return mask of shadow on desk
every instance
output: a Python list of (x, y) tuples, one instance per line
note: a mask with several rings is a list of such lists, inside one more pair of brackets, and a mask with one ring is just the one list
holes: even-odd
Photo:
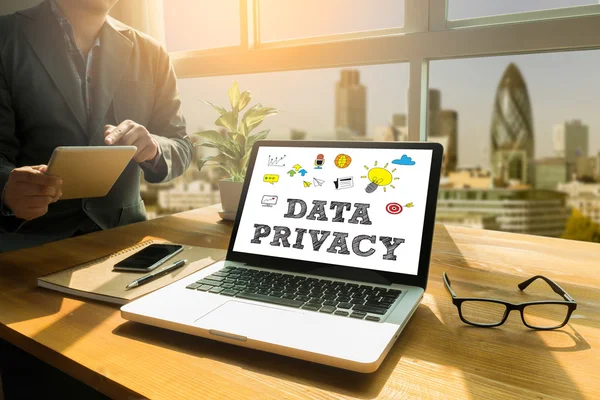
[[(62, 296), (47, 296), (37, 288), (37, 274), (33, 268), (39, 264), (32, 261), (32, 269), (16, 268), (11, 268), (11, 265), (5, 264), (0, 262), (0, 297), (3, 307), (10, 308), (10, 312), (3, 313), (2, 318), (2, 324), (8, 325), (19, 322), (33, 320), (55, 314), (60, 310), (63, 300)], [(40, 304), (40, 307), (30, 308), (26, 305), (31, 304)], [(23, 282), (29, 283), (24, 286)]]
[[(417, 349), (414, 356), (425, 361), (452, 366), (462, 371), (468, 392), (481, 394), (481, 380), (500, 381), (507, 384), (504, 396), (513, 397), (518, 395), (512, 389), (531, 390), (530, 394), (541, 393), (562, 398), (581, 399), (585, 397), (561, 364), (558, 353), (590, 350), (590, 346), (571, 323), (559, 330), (547, 331), (536, 331), (526, 327), (517, 312), (511, 313), (504, 325), (494, 328), (480, 328), (464, 324), (460, 321), (457, 310), (445, 290), (441, 275), (442, 271), (448, 271), (453, 283), (461, 289), (460, 295), (478, 297), (495, 297), (516, 302), (523, 301), (519, 296), (528, 296), (516, 288), (522, 278), (493, 270), (491, 264), (480, 269), (479, 250), (471, 245), (468, 258), (464, 256), (443, 225), (436, 225), (435, 244), (432, 254), (432, 262), (436, 267), (430, 271), (426, 300), (437, 313), (421, 313), (403, 335), (405, 340), (411, 342), (411, 350)], [(438, 340), (433, 340), (422, 332), (427, 328), (438, 330)], [(553, 295), (552, 289), (544, 288), (544, 297)], [(576, 322), (585, 324), (590, 323), (584, 319)], [(419, 331), (413, 329), (418, 323)], [(477, 391), (470, 386), (478, 386)]]
[[(113, 331), (114, 334), (196, 357), (210, 359), (241, 368), (249, 371), (295, 382), (300, 384), (318, 387), (345, 395), (363, 399), (372, 399), (378, 396), (396, 367), (402, 354), (398, 351), (392, 351), (376, 372), (369, 374), (363, 374), (260, 351), (181, 333), (133, 322), (125, 322)], [(398, 341), (394, 347), (402, 346)]]
[[(459, 344), (461, 337), (478, 328), (465, 326), (457, 329), (462, 332), (456, 335), (456, 329), (450, 329), (425, 305), (420, 305), (413, 317), (381, 366), (376, 372), (369, 374), (357, 373), (255, 350), (133, 322), (124, 323), (114, 330), (114, 334), (196, 357), (214, 360), (260, 374), (267, 375), (301, 384), (323, 388), (344, 395), (364, 399), (373, 399), (378, 397), (399, 364), (414, 364), (431, 363), (447, 365), (463, 370), (466, 385), (469, 385), (471, 372), (486, 376), (486, 371), (481, 371), (481, 361), (493, 363), (493, 352), (481, 352), (479, 356), (474, 356), (466, 343)], [(543, 363), (554, 363), (556, 368), (551, 368), (552, 373), (543, 377), (547, 380), (568, 378), (561, 373), (560, 364), (553, 361), (552, 351), (575, 351), (589, 348), (588, 342), (565, 331), (545, 332), (545, 334), (562, 335), (572, 341), (563, 348), (546, 348), (544, 338), (531, 331), (525, 331), (522, 336), (526, 342), (521, 344), (534, 350)], [(569, 398), (584, 398), (571, 384), (572, 390), (567, 394)], [(411, 385), (411, 376), (410, 372), (405, 375), (403, 385)], [(427, 330), (436, 332), (437, 337), (423, 333)], [(472, 363), (464, 362), (464, 356), (472, 359)], [(490, 379), (494, 379), (495, 371), (489, 371)], [(442, 340), (453, 336), (455, 340)], [(449, 364), (448, 360), (456, 360)], [(534, 361), (532, 368), (538, 363)], [(501, 333), (494, 329), (495, 334)], [(522, 360), (513, 360), (518, 363)]]

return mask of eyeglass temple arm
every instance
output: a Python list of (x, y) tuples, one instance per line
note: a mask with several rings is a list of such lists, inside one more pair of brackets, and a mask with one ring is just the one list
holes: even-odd
[(568, 301), (575, 301), (571, 296), (554, 281), (546, 277), (541, 275), (537, 275), (519, 284), (518, 286), (520, 290), (524, 290), (532, 283), (537, 279), (541, 279), (545, 281), (553, 290), (556, 293), (564, 298)]
[(443, 272), (443, 277), (445, 285), (446, 290), (448, 291), (453, 298), (457, 297), (455, 292), (454, 291), (451, 287), (451, 283), (450, 280), (447, 275), (446, 272)]

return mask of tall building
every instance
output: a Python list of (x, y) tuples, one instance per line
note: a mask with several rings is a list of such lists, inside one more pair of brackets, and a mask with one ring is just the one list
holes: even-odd
[(449, 172), (449, 156), (446, 150), (449, 148), (450, 136), (433, 136), (426, 138), (428, 142), (438, 143), (442, 146), (444, 150), (442, 160), (441, 173), (443, 177), (448, 176)]
[[(438, 222), (452, 223), (464, 226), (475, 226), (473, 220), (482, 226), (508, 232), (529, 234), (554, 237), (558, 237), (564, 232), (570, 212), (566, 203), (566, 194), (555, 191), (528, 189), (454, 189), (440, 188), (438, 198), (437, 215), (440, 215)], [(495, 221), (489, 218), (494, 215)]]
[(392, 115), (392, 126), (407, 126), (407, 115), (402, 113), (397, 113)]
[(453, 110), (441, 110), (440, 115), (439, 122), (440, 136), (448, 138), (446, 147), (444, 148), (444, 152), (446, 159), (446, 170), (448, 173), (456, 170), (458, 165), (457, 161), (458, 143), (458, 113)]
[(578, 179), (592, 179), (596, 180), (600, 179), (600, 153), (596, 156), (588, 157), (578, 157), (576, 161), (575, 167), (576, 171), (576, 175)]
[(491, 166), (492, 174), (496, 183), (501, 185), (506, 182), (513, 181), (519, 181), (524, 184), (532, 183), (534, 179), (534, 134), (532, 113), (527, 86), (520, 71), (516, 65), (512, 63), (506, 69), (497, 88), (492, 116), (491, 133)]
[(373, 135), (373, 141), (408, 141), (408, 128), (405, 126), (399, 126), (393, 125), (389, 126), (376, 126)]
[(302, 130), (295, 129), (291, 129), (290, 134), (290, 139), (293, 140), (305, 140), (307, 136), (307, 132)]
[(341, 128), (345, 128), (354, 132), (359, 136), (366, 136), (366, 87), (360, 83), (360, 75), (358, 70), (341, 70), (341, 80), (336, 84), (335, 99), (335, 129)]
[(429, 89), (428, 94), (428, 106), (427, 137), (435, 137), (440, 136), (440, 123), (441, 101), (441, 92), (437, 89)]
[(555, 156), (565, 158), (568, 163), (575, 164), (578, 157), (588, 157), (589, 135), (589, 131), (588, 126), (583, 124), (578, 119), (555, 125), (553, 131), (553, 140)]
[(559, 157), (550, 157), (552, 158), (547, 158), (536, 160), (535, 165), (535, 172), (536, 176), (535, 181), (535, 186), (537, 189), (556, 190), (558, 185), (568, 182), (570, 180), (572, 173), (572, 165), (566, 162), (565, 158)]
[(437, 89), (429, 89), (428, 94), (427, 125), (427, 140), (432, 142), (441, 143), (444, 147), (444, 157), (442, 169), (442, 174), (445, 176), (456, 169), (457, 165), (457, 141), (458, 115), (456, 111), (452, 110), (442, 110), (441, 92)]

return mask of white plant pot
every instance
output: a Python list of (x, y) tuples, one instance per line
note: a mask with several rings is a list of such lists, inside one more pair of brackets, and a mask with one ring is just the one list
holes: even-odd
[(243, 182), (235, 182), (228, 180), (219, 180), (219, 187), (221, 199), (222, 209), (221, 217), (224, 219), (234, 220), (238, 207), (240, 199), (243, 186)]

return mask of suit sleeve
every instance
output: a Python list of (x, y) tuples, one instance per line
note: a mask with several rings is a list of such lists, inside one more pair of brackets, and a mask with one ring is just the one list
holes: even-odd
[(4, 193), (4, 188), (8, 180), (9, 174), (16, 166), (16, 161), (19, 151), (20, 145), (15, 132), (15, 116), (12, 106), (12, 102), (7, 79), (3, 66), (2, 54), (0, 52), (0, 192)]
[(191, 163), (194, 155), (192, 143), (186, 134), (186, 123), (181, 110), (181, 103), (177, 87), (177, 82), (173, 67), (167, 52), (161, 47), (159, 58), (155, 83), (154, 105), (151, 120), (147, 127), (149, 131), (157, 141), (160, 147), (160, 154), (157, 159), (140, 164), (146, 180), (151, 183), (157, 183), (169, 181), (183, 174)]

